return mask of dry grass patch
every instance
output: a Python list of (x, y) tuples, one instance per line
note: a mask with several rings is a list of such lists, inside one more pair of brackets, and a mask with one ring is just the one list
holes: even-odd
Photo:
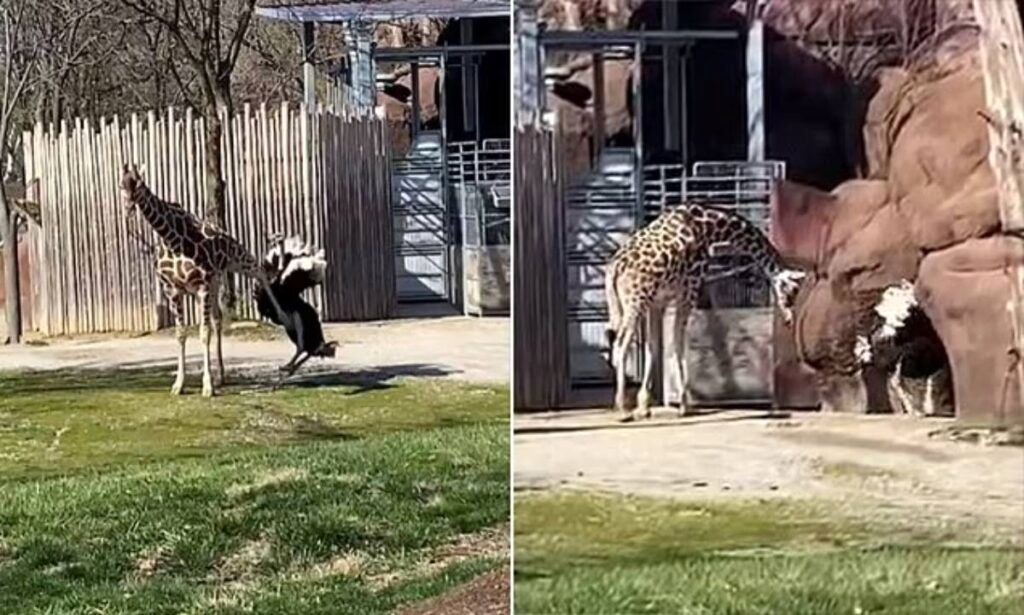
[(231, 499), (242, 497), (284, 484), (299, 482), (307, 479), (309, 475), (307, 471), (303, 469), (289, 467), (263, 474), (250, 483), (234, 484), (228, 487), (225, 493)]
[(390, 570), (369, 576), (369, 583), (378, 591), (415, 579), (430, 577), (452, 566), (469, 560), (507, 558), (510, 550), (509, 527), (507, 523), (472, 534), (462, 534), (445, 544), (435, 549), (429, 550), (422, 554), (415, 565), (406, 567), (399, 571)]

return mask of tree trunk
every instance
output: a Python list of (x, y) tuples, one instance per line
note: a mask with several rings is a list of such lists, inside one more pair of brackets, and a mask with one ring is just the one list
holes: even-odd
[(4, 269), (5, 311), (7, 336), (6, 343), (18, 344), (21, 340), (21, 313), (17, 233), (16, 216), (9, 211), (4, 195), (0, 195), (0, 199), (4, 199), (0, 209), (0, 226), (2, 224)]
[(223, 227), (225, 222), (224, 216), (225, 200), (225, 184), (221, 168), (222, 146), (222, 139), (224, 128), (223, 122), (216, 105), (207, 104), (205, 115), (207, 127), (205, 142), (207, 199), (205, 216), (216, 225)]

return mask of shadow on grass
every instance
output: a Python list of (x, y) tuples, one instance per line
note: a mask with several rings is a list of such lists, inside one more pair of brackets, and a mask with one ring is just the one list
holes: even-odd
[[(17, 395), (87, 391), (145, 392), (170, 389), (175, 368), (171, 366), (154, 366), (151, 361), (127, 362), (117, 369), (94, 369), (72, 368), (56, 370), (32, 370), (0, 374), (0, 394)], [(405, 378), (444, 377), (458, 372), (451, 369), (436, 365), (413, 363), (342, 371), (315, 371), (300, 373), (285, 380), (277, 389), (285, 390), (343, 387), (347, 396), (393, 388), (395, 380)], [(251, 392), (271, 392), (280, 381), (276, 370), (246, 368), (245, 364), (227, 367), (227, 383), (218, 390), (220, 396)], [(197, 390), (201, 377), (197, 367), (186, 370), (186, 387)]]
[(454, 374), (456, 370), (436, 365), (413, 363), (337, 372), (317, 372), (297, 375), (287, 379), (280, 388), (355, 387), (345, 395), (355, 395), (370, 391), (394, 388), (393, 380), (400, 378), (442, 377)]

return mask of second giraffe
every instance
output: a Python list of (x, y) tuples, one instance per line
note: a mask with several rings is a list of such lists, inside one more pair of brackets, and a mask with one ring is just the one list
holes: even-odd
[[(679, 415), (687, 413), (686, 326), (702, 286), (708, 279), (708, 268), (712, 247), (727, 243), (730, 253), (749, 258), (752, 262), (747, 268), (760, 269), (771, 281), (772, 293), (786, 320), (790, 319), (789, 300), (804, 273), (783, 268), (777, 252), (760, 230), (743, 217), (719, 208), (694, 204), (685, 204), (663, 214), (649, 225), (634, 233), (613, 256), (605, 271), (605, 287), (610, 316), (608, 330), (612, 366), (616, 373), (615, 407), (626, 421), (651, 416), (650, 403), (654, 359), (659, 356), (660, 342), (656, 334), (666, 306), (675, 304), (677, 319), (671, 374), (676, 390), (681, 394)], [(625, 390), (626, 353), (644, 320), (647, 327), (644, 337), (645, 360), (636, 409), (632, 413), (626, 409)]]

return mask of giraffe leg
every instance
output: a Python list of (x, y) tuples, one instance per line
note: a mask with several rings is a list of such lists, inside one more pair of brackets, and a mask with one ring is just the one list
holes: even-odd
[(672, 367), (674, 387), (679, 397), (678, 417), (686, 416), (688, 412), (688, 369), (686, 357), (688, 344), (687, 331), (687, 326), (692, 304), (682, 301), (676, 304), (676, 316), (673, 348), (672, 353)]
[(183, 389), (185, 376), (187, 330), (184, 325), (184, 313), (183, 298), (181, 293), (172, 287), (165, 285), (165, 293), (167, 297), (173, 313), (175, 328), (175, 336), (179, 346), (178, 363), (176, 376), (171, 388), (172, 395), (177, 395), (181, 394)]
[(203, 348), (203, 382), (202, 395), (205, 397), (213, 397), (214, 390), (211, 373), (211, 354), (210, 349), (211, 333), (210, 329), (211, 313), (211, 299), (216, 300), (216, 296), (211, 297), (211, 295), (208, 288), (202, 288), (197, 292), (200, 303), (202, 315), (200, 330), (200, 337)]
[(639, 309), (631, 308), (626, 311), (612, 351), (612, 358), (616, 373), (615, 409), (623, 415), (623, 420), (632, 420), (632, 415), (626, 409), (625, 373), (626, 367), (626, 354), (634, 336), (635, 336), (639, 318)]
[(648, 311), (644, 343), (645, 351), (644, 365), (642, 379), (637, 399), (637, 407), (634, 413), (634, 418), (650, 418), (651, 414), (650, 403), (652, 383), (655, 361), (659, 360), (660, 340), (660, 321), (662, 317), (662, 310), (657, 306), (653, 306)]
[(225, 371), (222, 348), (223, 313), (221, 305), (219, 292), (214, 292), (210, 294), (213, 299), (211, 307), (211, 321), (213, 329), (214, 341), (217, 360), (217, 369), (215, 381), (216, 386), (220, 387), (224, 385), (225, 381)]

